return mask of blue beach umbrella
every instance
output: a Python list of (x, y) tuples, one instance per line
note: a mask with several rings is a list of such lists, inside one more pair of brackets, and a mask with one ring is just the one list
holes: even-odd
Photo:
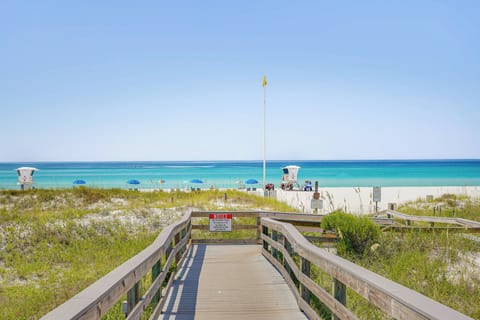
[(198, 184), (202, 184), (204, 182), (202, 180), (198, 179), (194, 179), (190, 180), (190, 183)]
[(72, 182), (74, 183), (72, 184), (77, 185), (85, 185), (86, 183), (86, 181), (84, 180), (78, 179)]
[(247, 179), (245, 182), (245, 184), (258, 184), (258, 180), (251, 178), (252, 179)]
[(128, 184), (136, 185), (140, 184), (140, 181), (135, 179), (132, 179), (128, 181)]

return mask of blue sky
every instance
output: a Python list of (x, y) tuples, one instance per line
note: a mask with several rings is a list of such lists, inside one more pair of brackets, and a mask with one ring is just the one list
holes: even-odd
[(263, 158), (263, 75), (267, 74), (267, 159), (383, 159), (480, 158), (480, 1), (105, 1), (4, 1), (0, 3), (0, 161), (193, 160), (259, 160)]

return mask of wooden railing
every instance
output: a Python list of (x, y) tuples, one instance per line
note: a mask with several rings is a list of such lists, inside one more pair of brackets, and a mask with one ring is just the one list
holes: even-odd
[[(255, 243), (260, 243), (260, 217), (273, 217), (283, 221), (290, 221), (319, 230), (321, 217), (316, 215), (270, 212), (234, 212), (235, 218), (246, 217), (255, 218), (253, 224), (233, 224), (233, 230), (257, 230), (250, 239), (198, 239), (192, 238), (192, 230), (208, 231), (208, 226), (200, 224), (194, 224), (195, 218), (207, 218), (211, 212), (189, 211), (179, 221), (165, 228), (150, 246), (78, 294), (43, 317), (42, 320), (61, 319), (99, 319), (104, 315), (118, 302), (126, 297), (122, 307), (127, 319), (139, 319), (149, 305), (153, 310), (149, 319), (155, 319), (160, 313), (164, 303), (164, 299), (172, 284), (174, 276), (170, 274), (172, 265), (179, 265), (182, 261), (188, 248), (191, 243), (234, 243), (238, 244)], [(140, 289), (142, 280), (151, 274), (151, 286), (142, 294)]]
[[(195, 234), (205, 235), (209, 228), (203, 223), (195, 223), (199, 219), (206, 218), (212, 212), (188, 211), (179, 221), (163, 229), (154, 242), (144, 250), (72, 298), (43, 317), (42, 320), (61, 319), (100, 319), (117, 303), (122, 302), (122, 309), (127, 319), (140, 319), (145, 310), (149, 309), (151, 320), (159, 316), (174, 279), (175, 265), (180, 265), (187, 253), (191, 243), (254, 243), (263, 244), (263, 254), (283, 275), (297, 299), (299, 307), (312, 319), (320, 318), (310, 305), (311, 295), (315, 295), (337, 317), (343, 319), (355, 319), (353, 313), (345, 307), (345, 291), (348, 286), (392, 317), (400, 319), (470, 319), (465, 316), (422, 295), (360, 267), (311, 244), (299, 231), (313, 232), (319, 235), (316, 240), (331, 241), (331, 235), (320, 229), (321, 215), (269, 212), (232, 212), (235, 218), (249, 217), (253, 223), (233, 223), (233, 230), (255, 230), (248, 239), (225, 239), (197, 238)], [(335, 290), (333, 296), (317, 284), (310, 277), (310, 265), (313, 264), (332, 276)], [(141, 288), (141, 282), (149, 283), (149, 288)], [(299, 267), (294, 261), (299, 258)]]
[[(232, 224), (232, 231), (247, 230), (257, 231), (252, 233), (250, 238), (245, 239), (227, 238), (212, 239), (211, 237), (204, 238), (192, 235), (192, 243), (204, 243), (211, 244), (215, 243), (230, 244), (261, 244), (261, 232), (260, 219), (263, 217), (270, 217), (280, 221), (289, 222), (293, 224), (303, 232), (311, 232), (317, 234), (317, 236), (309, 236), (311, 240), (323, 241), (328, 242), (336, 239), (335, 234), (330, 233), (320, 228), (322, 216), (315, 214), (291, 213), (256, 211), (238, 211), (234, 212), (234, 219), (243, 218), (252, 218), (253, 222), (245, 223), (236, 222)], [(191, 213), (192, 223), (192, 230), (197, 231), (208, 231), (208, 225), (194, 223), (195, 218), (208, 218), (209, 214), (222, 213), (226, 213), (223, 211), (195, 211)]]
[[(150, 319), (157, 318), (165, 301), (161, 291), (166, 291), (171, 287), (174, 277), (169, 271), (174, 262), (179, 265), (185, 255), (191, 231), (191, 211), (185, 214), (181, 220), (165, 228), (150, 246), (69, 300), (43, 317), (44, 320), (89, 319), (100, 319), (111, 308), (126, 295), (127, 299), (123, 304), (123, 311), (129, 319), (139, 319), (146, 308), (151, 305), (153, 309)], [(140, 281), (151, 271), (152, 283), (144, 294), (140, 294)]]
[(436, 216), (422, 216), (410, 215), (402, 213), (397, 211), (391, 210), (386, 210), (381, 213), (386, 214), (388, 218), (394, 218), (404, 220), (408, 226), (412, 226), (412, 222), (425, 222), (429, 223), (432, 229), (436, 224), (445, 224), (454, 225), (458, 227), (449, 227), (448, 230), (455, 231), (456, 228), (460, 231), (465, 232), (480, 233), (480, 222), (465, 219), (461, 218), (455, 218)]
[[(348, 287), (364, 298), (391, 317), (398, 319), (471, 319), (456, 311), (414, 291), (359, 266), (314, 245), (307, 241), (292, 224), (277, 221), (270, 218), (261, 218), (261, 224), (262, 228), (263, 254), (281, 273), (296, 297), (298, 305), (310, 319), (319, 319), (320, 317), (311, 305), (313, 294), (338, 319), (358, 319), (346, 306), (346, 288)], [(311, 278), (311, 272), (312, 264), (331, 276), (333, 281), (333, 289), (331, 294)]]

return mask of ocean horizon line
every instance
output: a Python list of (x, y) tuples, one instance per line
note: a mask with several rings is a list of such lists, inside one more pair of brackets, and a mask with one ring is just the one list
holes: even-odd
[[(52, 160), (18, 161), (0, 161), (0, 164), (17, 164), (40, 163), (124, 163), (128, 162), (135, 163), (183, 163), (205, 163), (214, 162), (218, 163), (253, 162), (263, 162), (263, 159), (241, 160), (235, 160), (229, 159), (231, 160), (65, 160)], [(396, 158), (375, 159), (370, 159), (266, 159), (266, 162), (296, 162), (294, 161), (303, 162), (377, 162), (375, 161), (384, 162), (400, 162), (423, 161), (427, 162), (458, 161), (480, 161), (480, 158), (402, 158), (394, 159)]]

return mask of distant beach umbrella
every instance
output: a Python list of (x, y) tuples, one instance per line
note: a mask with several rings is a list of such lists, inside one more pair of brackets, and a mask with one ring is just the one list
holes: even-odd
[(140, 181), (135, 179), (132, 179), (128, 181), (128, 184), (136, 185), (140, 184)]
[(86, 181), (84, 180), (79, 179), (72, 182), (74, 183), (72, 184), (77, 185), (85, 185), (86, 183)]
[(258, 180), (251, 178), (252, 179), (247, 179), (245, 182), (245, 184), (258, 184)]
[(194, 179), (190, 180), (190, 183), (198, 184), (202, 184), (204, 182), (202, 180), (198, 179)]

